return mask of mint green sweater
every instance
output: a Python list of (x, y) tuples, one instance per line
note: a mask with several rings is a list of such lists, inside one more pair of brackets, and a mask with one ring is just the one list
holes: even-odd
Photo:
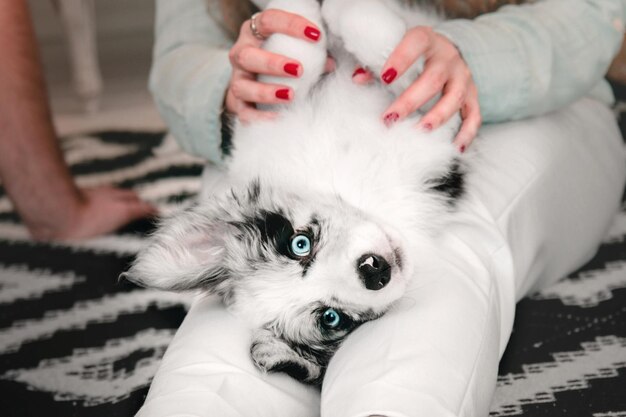
[[(448, 37), (460, 50), (472, 73), (479, 92), (481, 112), (485, 123), (494, 123), (520, 119), (546, 113), (569, 104), (583, 96), (591, 96), (610, 104), (613, 100), (610, 88), (603, 78), (612, 59), (619, 49), (623, 37), (626, 18), (626, 0), (544, 0), (531, 5), (503, 7), (496, 12), (472, 20), (448, 20), (435, 27), (436, 31)], [(222, 160), (220, 114), (231, 71), (227, 53), (233, 42), (212, 17), (219, 16), (219, 10), (204, 0), (157, 0), (156, 42), (150, 80), (150, 89), (163, 117), (174, 135), (188, 152), (218, 163)], [(257, 4), (262, 7), (266, 1), (258, 0)]]

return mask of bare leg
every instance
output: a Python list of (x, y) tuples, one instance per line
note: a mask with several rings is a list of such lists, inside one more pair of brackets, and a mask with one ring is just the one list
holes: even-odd
[(134, 219), (154, 213), (152, 207), (140, 201), (133, 192), (103, 188), (83, 191), (77, 188), (65, 163), (55, 135), (33, 29), (26, 0), (0, 1), (0, 49), (3, 55), (0, 61), (0, 178), (22, 219), (34, 237), (41, 239), (81, 238), (111, 231)]

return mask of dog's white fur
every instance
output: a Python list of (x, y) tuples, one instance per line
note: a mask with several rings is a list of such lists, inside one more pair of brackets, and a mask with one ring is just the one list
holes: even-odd
[[(459, 155), (451, 143), (459, 123), (458, 116), (431, 134), (417, 130), (418, 113), (388, 128), (381, 121), (382, 112), (419, 72), (421, 63), (416, 64), (390, 88), (379, 83), (363, 86), (352, 83), (351, 74), (357, 62), (378, 73), (409, 25), (433, 24), (434, 14), (406, 9), (395, 2), (376, 0), (326, 0), (321, 8), (315, 0), (274, 0), (268, 5), (305, 16), (321, 27), (326, 27), (319, 42), (313, 43), (275, 34), (263, 45), (266, 49), (300, 60), (305, 74), (297, 79), (273, 79), (265, 76), (265, 81), (292, 85), (296, 97), (293, 103), (273, 109), (280, 112), (278, 120), (235, 125), (233, 137), (234, 148), (225, 173), (210, 185), (199, 205), (164, 223), (150, 247), (143, 251), (127, 275), (130, 279), (148, 286), (166, 289), (202, 288), (221, 295), (232, 311), (248, 320), (258, 330), (252, 349), (253, 360), (264, 370), (285, 370), (306, 381), (320, 381), (324, 367), (341, 340), (356, 324), (380, 316), (402, 295), (408, 280), (418, 278), (420, 248), (428, 244), (451, 213), (450, 199), (433, 189), (458, 161)], [(391, 263), (391, 281), (377, 292), (366, 288), (359, 276), (356, 260), (368, 253), (379, 254)], [(314, 261), (310, 265), (282, 254), (283, 236), (292, 227), (314, 235)], [(329, 306), (342, 312), (351, 325), (334, 332), (320, 330), (319, 313)], [(323, 79), (322, 72), (329, 48), (338, 62), (337, 70)]]

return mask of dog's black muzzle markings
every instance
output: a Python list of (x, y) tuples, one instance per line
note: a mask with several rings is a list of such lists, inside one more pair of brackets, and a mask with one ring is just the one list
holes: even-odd
[(357, 264), (358, 273), (360, 278), (368, 290), (379, 290), (385, 287), (389, 283), (391, 276), (391, 266), (383, 257), (375, 254), (365, 254), (358, 259)]

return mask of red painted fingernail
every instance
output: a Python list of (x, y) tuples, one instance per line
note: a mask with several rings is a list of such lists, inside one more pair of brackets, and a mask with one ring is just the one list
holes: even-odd
[(366, 74), (366, 70), (364, 68), (360, 67), (356, 69), (352, 75), (352, 77), (354, 77), (361, 74)]
[(289, 89), (280, 89), (275, 92), (275, 96), (280, 99), (287, 100), (288, 100), (290, 99), (289, 94)]
[(289, 74), (294, 76), (298, 76), (298, 73), (299, 65), (294, 63), (286, 63), (284, 67), (284, 71)]
[(460, 153), (464, 153), (466, 149), (466, 146), (465, 145), (461, 145), (459, 149)]
[(381, 77), (382, 80), (387, 84), (389, 84), (395, 79), (397, 75), (397, 71), (393, 68), (389, 68)]
[(392, 112), (385, 115), (383, 120), (385, 125), (388, 127), (392, 125), (394, 123), (399, 119), (399, 114), (396, 112)]
[(423, 124), (422, 128), (426, 131), (430, 131), (434, 128), (433, 127), (431, 123), (427, 123)]
[(319, 40), (321, 34), (319, 30), (313, 27), (309, 26), (307, 26), (304, 31), (305, 36), (315, 41)]

